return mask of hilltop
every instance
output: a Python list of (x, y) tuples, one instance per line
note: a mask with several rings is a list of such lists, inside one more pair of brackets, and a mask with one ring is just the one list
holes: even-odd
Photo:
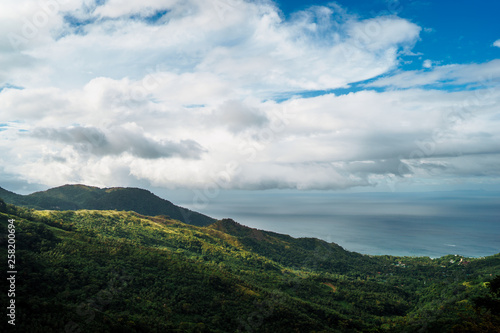
[(107, 188), (101, 188), (83, 185), (66, 185), (43, 191), (37, 192), (27, 195), (20, 195), (0, 188), (0, 196), (5, 202), (20, 206), (42, 210), (42, 209), (53, 210), (77, 210), (81, 209), (131, 211), (150, 216), (162, 215), (166, 215), (172, 218), (189, 224), (201, 226), (208, 225), (216, 221), (215, 219), (197, 212), (175, 205), (171, 202), (161, 198), (146, 190), (138, 188), (125, 188), (121, 187)]

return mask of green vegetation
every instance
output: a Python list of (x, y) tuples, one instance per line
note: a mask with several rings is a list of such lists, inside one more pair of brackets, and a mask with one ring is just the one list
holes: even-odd
[(167, 200), (162, 199), (147, 190), (136, 188), (108, 188), (104, 189), (83, 185), (65, 185), (59, 187), (53, 188), (46, 191), (38, 192), (27, 195), (20, 195), (0, 188), (0, 195), (6, 202), (14, 205), (37, 209), (62, 210), (76, 210), (81, 209), (131, 211), (150, 216), (165, 215), (185, 223), (200, 226), (205, 226), (215, 222), (215, 219), (207, 216), (176, 205)]
[[(16, 331), (25, 332), (334, 332), (498, 332), (500, 295), (500, 254), (480, 259), (448, 256), (433, 260), (427, 257), (368, 256), (346, 251), (338, 245), (311, 238), (296, 239), (285, 235), (248, 228), (228, 219), (203, 227), (186, 224), (165, 216), (150, 217), (135, 212), (86, 210), (68, 211), (41, 211), (4, 204), (0, 200), (0, 219), (2, 234), (6, 233), (8, 218), (16, 219)], [(0, 304), (8, 304), (7, 293), (1, 292)], [(0, 323), (2, 331), (9, 328), (5, 319)], [(2, 257), (6, 257), (7, 246), (1, 246)]]

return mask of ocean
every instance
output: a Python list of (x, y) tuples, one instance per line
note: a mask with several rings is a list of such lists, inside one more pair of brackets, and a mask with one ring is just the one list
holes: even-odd
[(303, 192), (299, 191), (220, 191), (202, 210), (186, 201), (185, 206), (216, 218), (231, 218), (240, 223), (250, 227), (286, 234), (295, 237), (313, 237), (338, 244), (347, 250), (372, 255), (419, 256), (439, 257), (449, 254), (457, 254), (469, 257), (480, 257), (500, 253), (500, 193), (483, 191), (395, 193), (390, 192), (376, 193)]

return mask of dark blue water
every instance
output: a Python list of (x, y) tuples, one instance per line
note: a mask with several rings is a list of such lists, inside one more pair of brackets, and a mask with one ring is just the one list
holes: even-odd
[(449, 254), (458, 254), (471, 257), (479, 257), (500, 253), (500, 193), (475, 191), (471, 192), (383, 193), (355, 193), (345, 194), (325, 192), (243, 192), (221, 192), (217, 197), (211, 199), (210, 203), (202, 212), (217, 218), (230, 217), (243, 224), (248, 226), (290, 235), (294, 237), (314, 237), (339, 244), (347, 250), (374, 255), (386, 254), (404, 256), (423, 256), (438, 257)]

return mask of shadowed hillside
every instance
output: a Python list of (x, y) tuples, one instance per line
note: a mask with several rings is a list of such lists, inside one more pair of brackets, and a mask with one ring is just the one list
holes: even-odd
[(166, 215), (172, 218), (189, 224), (201, 226), (213, 223), (215, 219), (199, 213), (175, 205), (169, 201), (158, 197), (149, 191), (137, 188), (107, 188), (103, 189), (84, 185), (65, 185), (59, 187), (50, 189), (46, 191), (37, 192), (27, 195), (19, 195), (9, 191), (0, 188), (0, 198), (3, 198), (7, 203), (37, 209), (60, 210), (76, 210), (81, 209), (104, 210), (134, 211), (138, 213), (150, 216), (162, 215)]

